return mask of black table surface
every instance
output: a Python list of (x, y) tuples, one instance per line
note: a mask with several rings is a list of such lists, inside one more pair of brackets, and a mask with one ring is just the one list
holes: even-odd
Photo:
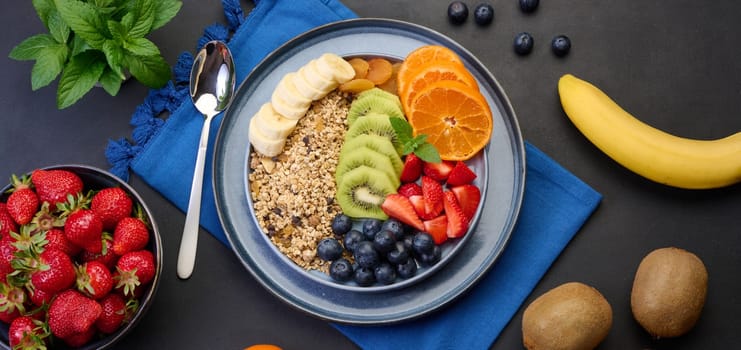
[[(522, 348), (521, 319), (527, 304), (548, 290), (568, 281), (580, 281), (598, 288), (612, 305), (614, 316), (613, 328), (599, 349), (725, 349), (737, 347), (741, 340), (737, 318), (741, 311), (741, 184), (716, 190), (691, 191), (662, 186), (631, 173), (599, 151), (567, 119), (557, 98), (558, 77), (569, 72), (595, 83), (641, 120), (676, 135), (702, 139), (720, 138), (741, 130), (741, 20), (741, 2), (729, 0), (713, 1), (604, 1), (574, 0), (542, 1), (536, 13), (527, 15), (519, 10), (516, 0), (492, 1), (496, 15), (490, 27), (478, 27), (471, 16), (461, 27), (449, 24), (446, 13), (449, 1), (345, 0), (345, 4), (360, 16), (399, 19), (423, 25), (447, 35), (474, 53), (497, 78), (514, 106), (524, 137), (605, 196), (593, 216), (570, 242), (492, 346), (493, 350)], [(286, 349), (349, 349), (357, 347), (328, 323), (293, 309), (269, 293), (246, 271), (231, 250), (201, 230), (197, 263), (192, 279), (179, 281), (174, 268), (185, 215), (135, 175), (129, 180), (151, 207), (161, 230), (164, 247), (163, 277), (156, 299), (148, 314), (129, 336), (116, 345), (116, 349), (239, 349), (255, 343), (274, 343)], [(55, 108), (56, 83), (34, 92), (30, 89), (31, 62), (19, 62), (6, 58), (12, 47), (27, 37), (44, 31), (29, 1), (18, 3), (0, 12), (5, 34), (0, 42), (2, 80), (0, 96), (0, 178), (57, 163), (81, 163), (108, 169), (104, 153), (108, 140), (131, 136), (130, 117), (148, 90), (136, 81), (128, 81), (115, 98), (97, 88), (70, 108), (60, 111)], [(705, 263), (710, 274), (707, 301), (699, 322), (691, 332), (677, 339), (652, 340), (635, 322), (630, 311), (630, 294), (634, 273), (642, 257), (655, 248), (675, 246), (695, 252)], [(215, 22), (226, 23), (219, 0), (185, 0), (178, 16), (150, 36), (172, 65), (182, 51), (193, 51), (204, 27)], [(527, 57), (516, 56), (511, 45), (516, 33), (528, 30), (535, 38), (535, 50)], [(573, 48), (566, 58), (557, 58), (550, 51), (550, 39), (561, 33), (570, 36)], [(242, 2), (246, 12), (252, 7), (252, 2)], [(471, 11), (479, 1), (467, 1)]]

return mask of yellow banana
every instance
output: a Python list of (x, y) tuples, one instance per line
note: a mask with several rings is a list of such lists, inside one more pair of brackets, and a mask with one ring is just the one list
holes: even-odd
[(717, 140), (699, 140), (675, 136), (641, 122), (623, 109), (597, 87), (568, 73), (559, 79), (558, 88), (562, 106), (567, 115), (577, 128), (596, 146), (619, 164), (640, 175), (655, 182), (675, 187), (689, 189), (705, 189), (722, 187), (741, 182), (741, 132)]

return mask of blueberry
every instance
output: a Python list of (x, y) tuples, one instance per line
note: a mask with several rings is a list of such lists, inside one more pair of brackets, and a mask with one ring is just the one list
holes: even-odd
[(376, 279), (375, 278), (374, 272), (372, 268), (362, 267), (358, 267), (354, 272), (353, 280), (360, 286), (369, 286), (375, 283)]
[(387, 285), (391, 284), (395, 281), (397, 276), (396, 271), (389, 263), (385, 262), (377, 266), (374, 270), (375, 277), (377, 281), (383, 284)]
[(330, 277), (335, 280), (342, 282), (350, 280), (353, 276), (353, 268), (351, 264), (346, 258), (341, 258), (334, 261), (330, 264), (329, 271)]
[(491, 5), (487, 4), (479, 4), (474, 11), (474, 18), (477, 24), (483, 26), (488, 25), (492, 22), (494, 15), (494, 11)]
[(387, 260), (393, 265), (397, 265), (401, 264), (405, 262), (409, 259), (410, 255), (410, 251), (406, 249), (402, 242), (397, 242), (394, 246), (386, 255)]
[(554, 37), (551, 44), (551, 47), (554, 54), (559, 57), (563, 57), (569, 53), (571, 46), (571, 41), (567, 36), (563, 35), (559, 35)]
[(413, 236), (412, 247), (414, 251), (420, 255), (422, 255), (426, 253), (430, 253), (436, 246), (434, 241), (432, 237), (429, 233), (423, 232), (419, 232)]
[(357, 244), (353, 254), (355, 260), (360, 267), (372, 268), (378, 265), (380, 261), (380, 258), (378, 253), (375, 249), (370, 241), (362, 241)]
[(530, 33), (523, 32), (518, 34), (515, 38), (514, 43), (514, 51), (519, 55), (525, 55), (529, 54), (532, 50), (534, 45), (534, 40)]
[(383, 222), (381, 230), (387, 230), (393, 233), (396, 240), (400, 240), (403, 239), (405, 231), (404, 225), (399, 221), (395, 219), (391, 218)]
[(384, 254), (394, 249), (396, 241), (393, 234), (387, 230), (382, 230), (377, 232), (374, 238), (373, 243), (373, 247), (380, 253)]
[(441, 250), (439, 246), (435, 246), (432, 250), (431, 252), (424, 253), (419, 255), (419, 259), (420, 263), (424, 265), (429, 266), (436, 264), (441, 258)]
[(519, 5), (521, 10), (526, 13), (531, 13), (535, 11), (539, 4), (539, 0), (519, 0)]
[(376, 233), (381, 230), (382, 225), (382, 221), (377, 219), (366, 219), (362, 225), (362, 231), (365, 236), (367, 240), (372, 241)]
[(417, 270), (417, 264), (414, 258), (409, 257), (406, 261), (398, 265), (397, 266), (397, 274), (403, 279), (408, 279), (412, 277), (416, 274)]
[(403, 244), (406, 249), (411, 252), (412, 250), (413, 252), (413, 239), (414, 235), (410, 234), (409, 235), (405, 235), (402, 241)]
[(458, 1), (452, 1), (448, 7), (448, 17), (451, 23), (456, 24), (462, 24), (467, 19), (468, 13), (468, 8), (464, 2)]
[(347, 216), (342, 213), (338, 213), (333, 219), (331, 223), (331, 228), (334, 234), (339, 235), (343, 235), (350, 231), (352, 228), (353, 223), (351, 218)]
[(349, 252), (353, 253), (358, 243), (366, 240), (365, 236), (359, 231), (353, 229), (346, 233), (343, 240), (345, 249)]
[(317, 255), (322, 259), (326, 261), (333, 261), (338, 259), (341, 257), (343, 250), (342, 246), (337, 239), (333, 238), (324, 238), (318, 243), (317, 248)]

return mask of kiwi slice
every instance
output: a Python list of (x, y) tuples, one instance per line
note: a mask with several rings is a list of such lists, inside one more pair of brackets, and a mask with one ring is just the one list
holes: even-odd
[(372, 112), (383, 114), (393, 117), (405, 118), (404, 117), (402, 110), (396, 103), (384, 97), (372, 95), (366, 95), (365, 97), (354, 100), (351, 105), (347, 115), (348, 125), (352, 126), (358, 118), (365, 116)]
[(397, 188), (389, 181), (387, 174), (380, 170), (369, 167), (370, 166), (361, 165), (345, 173), (342, 177), (341, 181), (338, 185), (336, 196), (338, 202), (344, 214), (353, 218), (373, 218), (383, 220), (388, 219), (388, 215), (384, 213), (380, 206), (383, 202), (388, 194), (395, 193)]
[(372, 112), (365, 116), (356, 120), (349, 128), (345, 136), (345, 142), (360, 135), (366, 134), (370, 134), (382, 136), (387, 138), (391, 141), (398, 155), (402, 154), (402, 148), (403, 146), (398, 136), (392, 126), (388, 115)]
[(389, 157), (365, 146), (362, 146), (344, 154), (344, 157), (340, 157), (338, 163), (335, 173), (335, 177), (336, 183), (340, 183), (343, 175), (347, 172), (362, 165), (370, 167), (384, 172), (395, 187), (398, 188), (400, 184), (400, 177), (397, 175)]
[(364, 98), (368, 96), (377, 96), (389, 100), (393, 102), (398, 106), (400, 110), (403, 108), (400, 100), (398, 96), (387, 91), (376, 87), (375, 88), (369, 89), (362, 92), (355, 98), (360, 99)]
[(346, 157), (348, 153), (352, 152), (355, 148), (365, 147), (387, 156), (391, 162), (396, 176), (399, 177), (403, 168), (403, 162), (400, 157), (389, 138), (383, 136), (372, 134), (361, 134), (361, 135), (346, 140), (341, 149), (339, 159)]

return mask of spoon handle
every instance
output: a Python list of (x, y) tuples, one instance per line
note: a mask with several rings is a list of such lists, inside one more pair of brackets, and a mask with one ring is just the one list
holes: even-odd
[(204, 170), (211, 118), (206, 118), (202, 129), (195, 167), (184, 228), (179, 250), (177, 266), (177, 274), (180, 279), (188, 279), (193, 272), (196, 254), (198, 239), (202, 189)]

